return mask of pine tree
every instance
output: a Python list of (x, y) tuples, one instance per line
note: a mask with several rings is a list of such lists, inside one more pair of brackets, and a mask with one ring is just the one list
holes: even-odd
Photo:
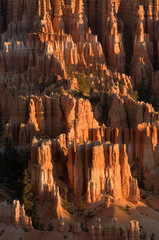
[(8, 175), (8, 179), (11, 183), (14, 180), (16, 180), (17, 176), (18, 163), (18, 159), (19, 157), (17, 149), (13, 146), (12, 138), (11, 137), (7, 137), (4, 142), (5, 150), (4, 157), (5, 155), (5, 173), (7, 177)]
[(85, 210), (85, 206), (83, 201), (81, 200), (79, 203), (79, 209), (81, 214), (83, 214), (84, 210)]
[(136, 174), (137, 180), (139, 178), (139, 174), (140, 164), (140, 160), (139, 157), (135, 158), (134, 165), (134, 166), (136, 170)]
[(66, 208), (67, 210), (68, 200), (68, 196), (67, 198), (68, 190), (65, 186), (64, 191), (64, 198), (63, 196), (64, 200), (64, 208)]
[(0, 153), (0, 182), (3, 182), (5, 175), (5, 158), (3, 153)]
[(28, 173), (27, 168), (24, 172), (23, 187), (24, 185), (23, 190), (23, 195), (22, 197), (25, 209), (28, 215), (31, 215), (31, 213), (33, 209), (33, 195), (31, 191), (30, 177)]
[(3, 139), (3, 133), (4, 129), (2, 121), (2, 113), (0, 110), (0, 147), (2, 147)]
[(153, 194), (154, 192), (154, 185), (152, 184), (150, 188), (151, 193)]
[(48, 231), (53, 231), (54, 228), (51, 222), (49, 225)]
[(142, 166), (140, 169), (140, 175), (138, 179), (139, 186), (141, 189), (145, 189), (145, 185), (144, 180), (145, 180), (143, 168)]

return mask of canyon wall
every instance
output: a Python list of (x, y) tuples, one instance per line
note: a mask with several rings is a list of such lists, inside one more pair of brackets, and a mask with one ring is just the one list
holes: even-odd
[[(77, 99), (68, 94), (65, 94), (61, 96), (57, 94), (50, 96), (43, 96), (39, 97), (35, 96), (25, 97), (19, 96), (14, 102), (10, 115), (10, 119), (5, 128), (4, 136), (11, 136), (16, 145), (23, 145), (31, 143), (34, 136), (38, 137), (42, 135), (52, 138), (57, 137), (63, 133), (67, 134), (66, 141), (73, 140), (76, 149), (77, 143), (82, 144), (88, 141), (101, 141), (99, 142), (109, 141), (114, 144), (126, 144), (129, 161), (133, 166), (136, 159), (139, 159), (142, 166), (144, 167), (145, 171), (150, 171), (155, 167), (158, 162), (158, 123), (158, 113), (154, 111), (151, 105), (140, 102), (133, 101), (130, 97), (126, 96), (122, 98), (115, 95), (116, 94), (104, 95), (102, 92), (98, 97), (99, 103), (91, 106), (90, 102), (81, 98)], [(110, 127), (99, 127), (99, 123), (96, 121), (102, 122), (102, 118), (106, 116), (104, 109), (107, 109), (107, 115), (108, 116), (106, 124), (109, 123)]]

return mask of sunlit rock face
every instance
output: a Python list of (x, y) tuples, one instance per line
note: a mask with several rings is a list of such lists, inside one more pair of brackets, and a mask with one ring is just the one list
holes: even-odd
[(129, 200), (135, 203), (137, 203), (140, 198), (140, 194), (136, 180), (131, 177), (130, 167), (128, 163), (128, 159), (125, 145), (112, 144), (108, 143), (91, 142), (84, 145), (78, 146), (74, 152), (71, 145), (69, 149), (69, 153), (68, 164), (67, 164), (70, 183), (75, 195), (82, 195), (86, 190), (87, 200), (89, 202), (95, 202), (97, 198), (100, 194), (105, 192), (110, 193), (113, 197), (118, 198), (124, 198)]
[(29, 163), (30, 172), (31, 176), (31, 185), (32, 191), (38, 195), (39, 200), (39, 204), (41, 208), (47, 203), (48, 204), (48, 208), (51, 212), (53, 217), (55, 218), (59, 218), (62, 214), (61, 200), (60, 198), (59, 191), (59, 187), (57, 186), (55, 181), (53, 177), (53, 173), (52, 156), (51, 141), (47, 140), (43, 141), (41, 140), (39, 141), (34, 138), (31, 149), (31, 159)]

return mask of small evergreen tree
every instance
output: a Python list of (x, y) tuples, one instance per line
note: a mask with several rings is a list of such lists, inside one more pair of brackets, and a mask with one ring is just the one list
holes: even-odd
[(11, 182), (13, 180), (15, 180), (16, 176), (17, 169), (18, 153), (16, 149), (13, 145), (12, 138), (11, 136), (10, 136), (6, 138), (4, 142), (5, 150), (4, 156), (5, 158), (5, 175), (8, 176), (9, 179), (7, 179)]
[(3, 182), (5, 175), (5, 161), (4, 154), (2, 153), (0, 153), (0, 182)]
[(138, 91), (139, 101), (150, 102), (150, 88), (151, 90), (150, 86), (145, 86), (145, 78), (143, 77), (141, 85)]
[(87, 209), (87, 215), (90, 216), (91, 214), (91, 206), (89, 205)]
[(151, 193), (153, 194), (154, 192), (154, 185), (152, 184), (150, 188)]
[(139, 97), (138, 95), (138, 91), (134, 91), (132, 97), (134, 100), (134, 101), (138, 101)]
[(68, 195), (68, 190), (65, 186), (64, 193), (64, 207), (67, 208), (68, 200), (67, 193)]
[(3, 141), (3, 135), (4, 127), (2, 121), (2, 113), (0, 110), (0, 147), (2, 147)]
[(67, 77), (69, 78), (73, 78), (74, 76), (74, 71), (72, 65), (70, 65), (67, 69)]
[(49, 225), (48, 231), (53, 231), (54, 228), (51, 222)]
[(59, 92), (59, 93), (61, 97), (64, 93), (64, 88), (62, 87), (60, 87)]
[(136, 174), (137, 180), (139, 178), (139, 174), (140, 164), (140, 160), (139, 157), (135, 158), (134, 165), (134, 166), (136, 170)]
[(41, 85), (43, 84), (43, 78), (40, 76), (38, 80), (38, 84)]
[(140, 175), (138, 179), (139, 186), (141, 189), (145, 189), (145, 185), (144, 180), (145, 180), (143, 168), (144, 167), (140, 167)]
[(83, 201), (81, 200), (79, 203), (79, 209), (81, 214), (83, 214), (84, 210), (85, 210), (85, 206)]
[(99, 77), (101, 81), (102, 79), (105, 80), (105, 75), (104, 71), (102, 71), (99, 73)]
[(84, 72), (83, 72), (80, 74), (76, 75), (78, 85), (79, 91), (81, 94), (90, 94), (91, 87), (90, 80), (88, 76), (85, 76)]
[(155, 234), (152, 234), (151, 236), (151, 240), (155, 240)]
[(25, 209), (28, 215), (31, 215), (33, 208), (33, 195), (31, 191), (30, 177), (28, 173), (27, 168), (24, 172), (23, 187), (24, 185), (23, 190), (23, 195), (22, 197)]
[(120, 227), (119, 229), (121, 237), (122, 236), (124, 236), (124, 232), (123, 228)]

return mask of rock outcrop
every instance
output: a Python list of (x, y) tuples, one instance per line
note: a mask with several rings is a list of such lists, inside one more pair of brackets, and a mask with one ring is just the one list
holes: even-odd
[[(65, 6), (64, 2), (56, 0), (54, 5), (50, 0), (40, 1), (35, 1), (33, 5), (31, 1), (15, 1), (11, 5), (11, 1), (8, 0), (8, 3), (5, 10), (12, 13), (8, 16), (4, 25), (6, 25), (6, 31), (1, 38), (0, 61), (1, 65), (0, 72), (3, 73), (13, 71), (17, 73), (27, 73), (30, 78), (36, 80), (42, 75), (45, 74), (49, 80), (55, 73), (66, 77), (67, 68), (71, 66), (76, 69), (87, 70), (85, 69), (95, 70), (99, 69), (101, 64), (105, 64), (105, 57), (100, 43), (98, 42), (97, 37), (92, 34), (88, 29), (87, 18), (84, 12), (81, 1), (76, 3), (75, 13), (71, 7)], [(3, 22), (3, 16), (1, 22)], [(25, 35), (25, 41), (23, 40)]]
[(107, 108), (107, 112), (108, 116), (107, 121), (109, 125), (110, 126), (114, 128), (120, 128), (120, 127), (124, 128), (128, 127), (131, 128), (135, 128), (140, 124), (144, 122), (149, 123), (153, 123), (158, 122), (158, 114), (154, 109), (151, 104), (147, 104), (149, 103), (135, 101), (128, 95), (123, 96), (119, 95), (113, 93), (105, 95), (102, 91), (101, 93), (98, 97), (99, 101), (102, 105), (103, 107)]
[(21, 206), (19, 201), (15, 200), (14, 199), (13, 204), (7, 204), (7, 202), (0, 203), (0, 222), (4, 223), (8, 225), (12, 224), (17, 228), (22, 227), (28, 230), (31, 230), (32, 228), (32, 222), (31, 218), (27, 217), (25, 213), (24, 205), (22, 206)]
[(131, 70), (130, 69), (130, 74), (134, 80), (137, 88), (141, 87), (142, 84), (144, 84), (146, 88), (148, 88), (150, 84), (150, 80), (152, 76), (153, 68), (151, 61), (150, 62), (149, 51), (152, 55), (153, 51), (153, 46), (151, 42), (149, 40), (149, 36), (145, 35), (144, 32), (144, 28), (142, 20), (141, 22), (140, 20), (137, 24), (135, 36), (134, 45), (133, 55), (130, 66)]
[[(55, 94), (51, 96), (44, 96), (40, 97), (34, 96), (26, 97), (20, 96), (15, 99), (10, 115), (11, 116), (9, 122), (6, 126), (6, 130), (5, 135), (11, 134), (15, 143), (21, 145), (31, 143), (34, 135), (40, 134), (44, 134), (51, 137), (56, 137), (63, 133), (70, 131), (71, 137), (79, 139), (79, 136), (83, 136), (86, 132), (87, 129), (94, 128), (98, 126), (98, 122), (95, 120), (90, 102), (81, 98), (77, 100), (69, 95), (70, 94), (60, 96), (57, 94)], [(84, 139), (88, 138), (86, 135)]]
[(68, 174), (70, 182), (70, 185), (75, 195), (81, 196), (86, 193), (87, 202), (95, 202), (98, 196), (102, 193), (110, 193), (113, 197), (118, 198), (123, 198), (128, 199), (133, 202), (137, 203), (140, 197), (139, 188), (138, 190), (137, 180), (133, 179), (131, 175), (130, 168), (126, 151), (126, 145), (111, 144), (109, 143), (92, 142), (82, 145), (77, 145), (75, 150), (73, 144), (69, 146), (67, 169), (68, 167)]
[(51, 141), (47, 140), (43, 141), (38, 141), (34, 139), (32, 144), (31, 153), (31, 160), (29, 164), (30, 171), (31, 175), (31, 185), (32, 191), (38, 195), (39, 197), (39, 204), (41, 207), (45, 205), (46, 201), (48, 205), (48, 209), (52, 212), (52, 217), (53, 215), (56, 219), (60, 217), (62, 213), (61, 201), (59, 193), (59, 189), (54, 180), (53, 175), (53, 170), (51, 148)]
[[(126, 144), (126, 149), (128, 157), (129, 162), (131, 166), (135, 165), (137, 160), (139, 161), (139, 165), (138, 168), (142, 166), (144, 170), (150, 172), (157, 166), (158, 162), (157, 155), (158, 157), (158, 130), (158, 126), (144, 123), (143, 124), (139, 124), (137, 128), (114, 128), (106, 127), (104, 126), (93, 129), (89, 129), (88, 132), (88, 137), (87, 141), (92, 141), (96, 142), (97, 141), (102, 143), (106, 141), (108, 141), (112, 143), (113, 144)], [(83, 138), (81, 137), (81, 141), (83, 141)]]
[[(99, 218), (100, 219), (96, 219), (96, 221), (94, 225), (92, 225), (90, 232), (91, 240), (93, 240), (100, 239), (100, 240), (112, 238), (112, 236), (114, 240), (120, 239), (124, 240), (129, 239), (133, 240), (141, 238), (140, 237), (140, 229), (139, 222), (135, 220), (130, 221), (129, 225), (129, 229), (125, 229), (124, 233), (121, 234), (119, 224), (116, 218), (114, 219), (114, 223), (107, 226), (106, 224), (105, 226), (101, 223), (101, 219)], [(149, 239), (149, 235), (147, 233), (146, 235), (146, 239)]]

